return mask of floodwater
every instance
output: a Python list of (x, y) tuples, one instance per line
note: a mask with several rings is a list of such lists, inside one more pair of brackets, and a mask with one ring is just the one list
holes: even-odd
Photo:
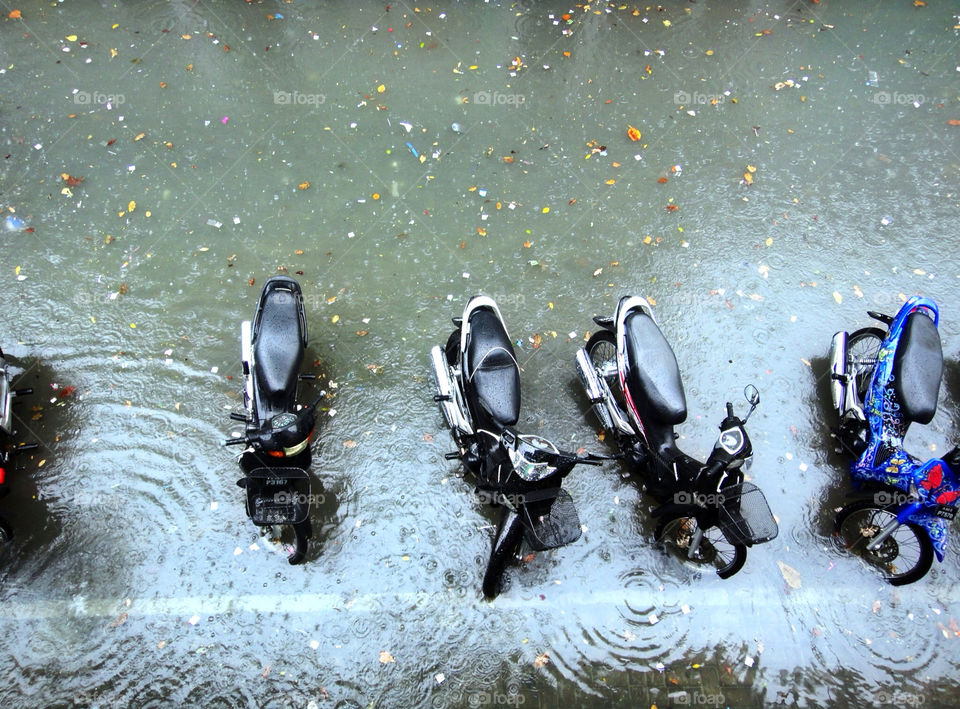
[[(800, 706), (948, 706), (956, 703), (960, 650), (957, 547), (920, 582), (894, 590), (833, 545), (832, 518), (849, 488), (845, 460), (832, 452), (824, 372), (832, 332), (868, 325), (867, 308), (895, 312), (904, 297), (919, 292), (939, 302), (947, 374), (937, 417), (907, 437), (918, 456), (946, 452), (958, 438), (960, 318), (956, 237), (960, 197), (957, 6), (940, 2), (666, 2), (662, 6), (550, 3), (87, 2), (5, 2), (0, 27), (0, 200), (3, 209), (0, 343), (34, 395), (19, 405), (17, 440), (42, 444), (19, 460), (2, 510), (17, 532), (0, 559), (0, 704), (11, 707)], [(780, 522), (779, 538), (751, 550), (744, 570), (726, 582), (691, 570), (656, 549), (648, 502), (616, 462), (577, 470), (566, 480), (586, 531), (578, 542), (511, 568), (503, 595), (487, 603), (479, 590), (496, 516), (477, 504), (459, 466), (442, 458), (452, 445), (434, 403), (428, 353), (476, 291), (498, 299), (523, 366), (522, 426), (570, 447), (606, 451), (579, 388), (573, 360), (597, 313), (610, 315), (621, 294), (649, 296), (682, 368), (690, 414), (679, 430), (687, 453), (707, 456), (727, 399), (742, 407), (743, 385), (755, 383), (763, 399), (749, 425), (756, 453), (751, 473)], [(251, 316), (263, 280), (282, 270), (304, 287), (311, 338), (303, 400), (326, 388), (314, 462), (315, 534), (307, 564), (290, 568), (283, 545), (259, 535), (244, 513), (234, 450), (221, 447), (240, 405), (239, 326)]]

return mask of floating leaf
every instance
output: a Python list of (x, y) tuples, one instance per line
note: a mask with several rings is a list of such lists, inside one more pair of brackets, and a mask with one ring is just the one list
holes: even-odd
[(380, 663), (384, 664), (395, 663), (395, 659), (393, 657), (389, 652), (384, 650), (380, 652), (379, 659)]
[(15, 9), (11, 11), (10, 11), (8, 15), (9, 19), (20, 19), (22, 18), (22, 14), (20, 10), (19, 9)]
[(533, 663), (536, 668), (541, 668), (549, 664), (549, 653), (542, 653), (537, 655)]
[(628, 125), (627, 130), (627, 134), (628, 138), (632, 141), (639, 141), (642, 135), (640, 131), (631, 125)]
[(301, 182), (303, 183), (298, 184), (298, 189), (300, 190), (304, 190), (308, 189), (311, 185), (312, 184), (308, 181)]
[(678, 205), (673, 204), (670, 204), (666, 205), (666, 210), (670, 212), (675, 212), (679, 209)]
[(661, 184), (665, 184), (668, 182), (668, 178), (666, 177), (661, 177), (658, 179), (658, 183)]
[(787, 584), (794, 589), (799, 589), (802, 585), (802, 581), (799, 573), (797, 570), (781, 561), (777, 560), (777, 564)]

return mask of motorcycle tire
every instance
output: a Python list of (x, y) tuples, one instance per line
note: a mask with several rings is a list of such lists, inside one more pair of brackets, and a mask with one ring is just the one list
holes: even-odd
[(880, 346), (886, 334), (883, 330), (873, 327), (858, 329), (849, 335), (847, 341), (847, 369), (854, 375), (856, 392), (861, 404), (865, 402), (866, 395), (870, 385), (875, 367)]
[[(883, 577), (892, 585), (897, 586), (913, 583), (923, 577), (930, 569), (934, 555), (933, 545), (927, 533), (917, 525), (909, 523), (900, 526), (884, 543), (879, 550), (871, 552), (866, 550), (856, 551), (866, 563), (878, 569)], [(851, 550), (864, 540), (871, 538), (896, 516), (896, 512), (888, 507), (882, 507), (869, 500), (859, 500), (845, 506), (836, 514), (834, 534), (846, 550)], [(916, 547), (916, 561), (908, 560), (909, 568), (902, 572), (897, 572), (894, 563), (901, 558), (902, 547)]]
[(745, 544), (731, 544), (718, 527), (709, 527), (705, 530), (698, 554), (699, 558), (690, 559), (687, 554), (690, 538), (695, 533), (698, 523), (696, 518), (680, 512), (669, 515), (662, 520), (655, 530), (655, 539), (666, 546), (674, 554), (686, 562), (701, 565), (711, 564), (720, 578), (725, 579), (737, 573), (746, 562), (747, 550)]
[(591, 335), (586, 345), (587, 354), (591, 362), (597, 370), (602, 369), (604, 364), (609, 361), (616, 362), (616, 341), (615, 334), (611, 331), (603, 329)]
[(0, 518), (0, 543), (5, 543), (11, 541), (13, 538), (13, 531), (11, 526), (4, 519)]
[(461, 332), (460, 328), (456, 328), (451, 334), (448, 339), (444, 349), (445, 354), (448, 365), (452, 367), (456, 366), (457, 361), (459, 354)]

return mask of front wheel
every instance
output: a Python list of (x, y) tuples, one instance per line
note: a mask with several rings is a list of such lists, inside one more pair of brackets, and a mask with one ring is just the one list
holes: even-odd
[(0, 543), (5, 543), (10, 541), (13, 537), (13, 531), (10, 525), (4, 519), (0, 518)]
[(508, 561), (516, 555), (521, 543), (524, 529), (520, 516), (504, 508), (501, 518), (490, 559), (483, 580), (482, 589), (485, 596), (492, 599), (499, 595), (502, 588), (502, 578)]
[(693, 555), (690, 554), (690, 547), (700, 528), (697, 518), (681, 513), (676, 513), (663, 520), (654, 532), (656, 540), (663, 543), (668, 552), (686, 562), (702, 566), (712, 566), (720, 578), (728, 578), (738, 572), (744, 565), (747, 553), (746, 546), (742, 544), (734, 544), (728, 541), (719, 528), (712, 526), (704, 529), (700, 543)]
[(901, 524), (877, 549), (869, 550), (867, 546), (887, 525), (895, 520), (897, 516), (894, 510), (878, 506), (871, 501), (861, 500), (843, 507), (837, 515), (835, 521), (835, 535), (844, 548), (857, 554), (870, 566), (878, 570), (889, 583), (897, 586), (912, 583), (923, 577), (931, 567), (934, 553), (932, 543), (924, 530), (913, 523)]

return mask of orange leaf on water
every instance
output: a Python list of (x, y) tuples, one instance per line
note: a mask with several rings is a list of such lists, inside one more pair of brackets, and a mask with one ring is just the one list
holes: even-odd
[(628, 125), (627, 130), (627, 134), (628, 138), (632, 141), (636, 141), (640, 140), (641, 136), (641, 132), (633, 126)]
[(668, 178), (664, 177), (660, 177), (658, 180), (658, 183), (662, 184), (666, 184), (668, 182)]
[(679, 207), (677, 205), (673, 204), (669, 204), (665, 207), (667, 211), (672, 212), (678, 211)]
[(947, 124), (952, 126), (956, 126), (960, 125), (960, 119), (951, 119), (947, 121)]
[(16, 9), (9, 12), (8, 17), (11, 19), (20, 19), (22, 18), (22, 14), (20, 10)]

